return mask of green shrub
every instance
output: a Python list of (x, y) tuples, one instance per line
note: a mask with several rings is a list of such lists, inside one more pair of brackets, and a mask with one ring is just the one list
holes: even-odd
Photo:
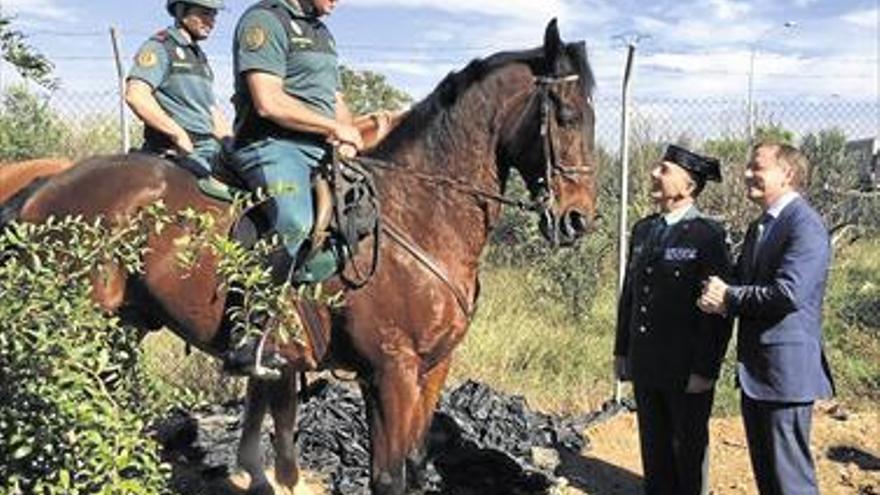
[(9, 88), (3, 98), (3, 103), (0, 109), (0, 162), (21, 160), (58, 154), (69, 133), (66, 123), (52, 110), (47, 101), (32, 93), (25, 86), (17, 85)]
[(133, 226), (110, 233), (105, 227), (70, 218), (41, 225), (12, 225), (0, 239), (0, 253), (5, 253), (0, 270), (0, 348), (0, 437), (0, 489), (2, 493), (162, 493), (169, 470), (161, 464), (156, 444), (141, 433), (150, 411), (155, 391), (137, 365), (139, 353), (137, 335), (106, 316), (91, 302), (88, 278), (94, 267), (111, 258), (130, 270), (138, 270), (145, 235)]
[[(91, 300), (91, 277), (102, 277), (101, 267), (118, 266), (130, 274), (141, 273), (148, 236), (174, 224), (186, 233), (177, 240), (177, 261), (183, 269), (199, 266), (205, 255), (215, 256), (223, 289), (241, 294), (241, 303), (230, 308), (229, 318), (242, 334), (272, 330), (278, 340), (303, 338), (293, 312), (295, 293), (290, 285), (276, 286), (263, 260), (267, 252), (279, 245), (272, 241), (261, 242), (254, 250), (246, 250), (220, 233), (212, 216), (185, 209), (169, 215), (160, 203), (119, 224), (99, 221), (86, 222), (79, 218), (51, 219), (39, 225), (13, 223), (0, 237), (0, 323), (0, 438), (0, 493), (60, 493), (151, 494), (165, 492), (169, 468), (160, 462), (158, 446), (144, 434), (144, 426), (181, 397), (192, 400), (199, 391), (170, 389), (143, 371), (139, 333), (103, 313)], [(334, 305), (336, 298), (320, 292), (320, 286), (297, 295)]]

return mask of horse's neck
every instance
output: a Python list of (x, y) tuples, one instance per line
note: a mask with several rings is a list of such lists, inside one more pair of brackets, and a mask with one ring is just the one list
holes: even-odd
[[(492, 194), (502, 194), (506, 173), (500, 169), (496, 154), (502, 129), (508, 119), (516, 117), (531, 84), (531, 74), (526, 67), (515, 67), (496, 71), (462, 92), (452, 106), (430, 117), (428, 124), (415, 138), (380, 152), (403, 168), (423, 175), (446, 179), (464, 187), (470, 187)], [(385, 180), (414, 185), (398, 198), (403, 201), (394, 208), (399, 211), (405, 209), (406, 222), (419, 226), (420, 235), (427, 236), (450, 230), (455, 234), (466, 235), (469, 255), (476, 259), (486, 244), (491, 227), (500, 215), (501, 205), (490, 199), (480, 198), (440, 181), (418, 180), (411, 182), (406, 171), (392, 171), (386, 175)]]

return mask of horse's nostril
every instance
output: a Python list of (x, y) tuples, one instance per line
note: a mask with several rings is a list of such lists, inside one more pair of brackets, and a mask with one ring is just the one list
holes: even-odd
[(575, 210), (570, 210), (564, 214), (562, 218), (562, 230), (570, 237), (577, 237), (584, 234), (588, 230), (589, 224), (585, 215)]

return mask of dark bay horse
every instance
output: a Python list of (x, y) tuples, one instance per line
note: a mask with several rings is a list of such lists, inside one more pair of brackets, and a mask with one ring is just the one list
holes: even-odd
[[(554, 20), (548, 25), (543, 46), (532, 50), (500, 53), (477, 61), (446, 77), (431, 95), (414, 107), (384, 141), (368, 154), (366, 163), (373, 163), (385, 229), (376, 274), (364, 287), (352, 289), (339, 280), (330, 281), (328, 290), (345, 290), (344, 305), (319, 311), (328, 329), (329, 347), (320, 365), (355, 370), (367, 405), (371, 444), (371, 492), (378, 494), (401, 494), (418, 479), (418, 466), (424, 461), (421, 445), (450, 367), (453, 349), (465, 337), (478, 296), (478, 260), (500, 215), (506, 184), (514, 169), (523, 178), (540, 215), (541, 232), (554, 243), (569, 244), (586, 233), (595, 214), (594, 114), (590, 97), (594, 82), (583, 43), (562, 43)], [(225, 296), (219, 289), (215, 258), (207, 251), (185, 277), (175, 261), (175, 238), (185, 234), (184, 227), (172, 226), (151, 237), (143, 274), (132, 275), (110, 268), (95, 285), (94, 297), (104, 308), (147, 330), (167, 327), (197, 347), (214, 354), (223, 353), (222, 325)], [(80, 214), (119, 221), (159, 199), (172, 211), (187, 207), (218, 214), (217, 229), (229, 229), (225, 205), (202, 196), (188, 174), (155, 158), (135, 155), (92, 158), (53, 179), (24, 202), (19, 217), (37, 223), (52, 215)], [(285, 492), (297, 486), (299, 475), (294, 442), (296, 411), (296, 376), (302, 352), (281, 346), (281, 353), (293, 361), (279, 382), (249, 382), (242, 438), (239, 447), (240, 479), (252, 490), (264, 489), (267, 482), (260, 463), (259, 430), (266, 411), (271, 411), (275, 424), (275, 477)], [(370, 249), (365, 247), (355, 262), (369, 264)]]

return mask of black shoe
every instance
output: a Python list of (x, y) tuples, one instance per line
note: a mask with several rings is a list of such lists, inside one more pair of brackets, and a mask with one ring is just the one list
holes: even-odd
[(224, 373), (239, 376), (246, 376), (264, 380), (276, 380), (281, 378), (282, 372), (287, 363), (285, 359), (273, 351), (264, 351), (260, 364), (256, 362), (256, 356), (258, 345), (258, 339), (251, 338), (244, 344), (227, 352), (222, 356)]

